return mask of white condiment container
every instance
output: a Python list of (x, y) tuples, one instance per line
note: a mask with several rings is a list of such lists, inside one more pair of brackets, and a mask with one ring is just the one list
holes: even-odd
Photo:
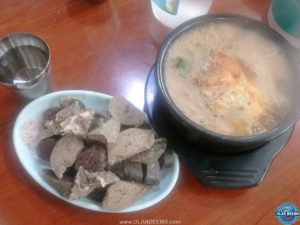
[(157, 20), (161, 22), (165, 26), (172, 29), (176, 27), (182, 23), (192, 18), (206, 14), (210, 8), (212, 0), (151, 0), (151, 4), (153, 13)]

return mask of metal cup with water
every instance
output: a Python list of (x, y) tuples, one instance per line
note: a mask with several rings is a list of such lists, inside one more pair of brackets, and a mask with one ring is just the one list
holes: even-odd
[(26, 100), (32, 100), (51, 91), (52, 87), (51, 62), (51, 56), (49, 48), (45, 41), (33, 34), (29, 33), (15, 33), (5, 37), (0, 40), (0, 83), (10, 89), (20, 97)]

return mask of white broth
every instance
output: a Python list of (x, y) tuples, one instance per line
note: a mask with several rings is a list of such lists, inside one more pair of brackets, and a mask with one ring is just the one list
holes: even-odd
[(217, 22), (192, 29), (178, 37), (168, 49), (163, 66), (163, 72), (167, 91), (177, 108), (187, 117), (199, 125), (218, 133), (235, 136), (249, 136), (265, 132), (275, 127), (285, 119), (290, 106), (288, 94), (289, 82), (288, 78), (290, 71), (282, 49), (273, 41), (254, 31), (246, 29), (239, 25), (226, 22)]

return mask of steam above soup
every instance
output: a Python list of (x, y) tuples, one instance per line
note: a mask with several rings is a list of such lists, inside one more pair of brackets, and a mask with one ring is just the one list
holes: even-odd
[(215, 22), (204, 26), (193, 29), (183, 34), (175, 40), (168, 50), (164, 64), (164, 77), (168, 93), (176, 106), (184, 115), (197, 124), (218, 133), (235, 136), (249, 136), (265, 132), (275, 127), (285, 119), (290, 106), (288, 94), (290, 71), (282, 49), (274, 42), (259, 34), (254, 31), (248, 30), (239, 25), (223, 22)]

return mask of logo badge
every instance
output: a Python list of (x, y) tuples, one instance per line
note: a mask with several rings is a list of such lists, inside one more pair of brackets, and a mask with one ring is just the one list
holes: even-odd
[(290, 203), (285, 203), (281, 205), (280, 205), (276, 212), (275, 211), (275, 215), (282, 224), (294, 224), (297, 220), (300, 215), (300, 213), (296, 206), (294, 204)]

